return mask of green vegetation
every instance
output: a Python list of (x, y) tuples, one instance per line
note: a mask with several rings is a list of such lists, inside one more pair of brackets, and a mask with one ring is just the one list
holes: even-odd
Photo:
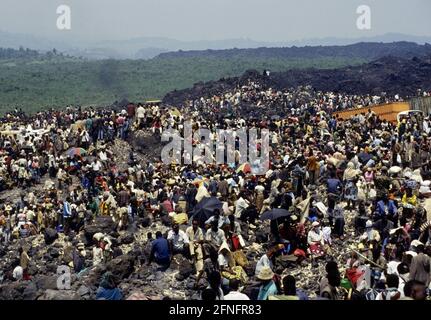
[(223, 77), (237, 76), (249, 69), (279, 71), (297, 68), (336, 68), (341, 66), (362, 64), (367, 61), (362, 58), (323, 57), (306, 59), (294, 58), (282, 59), (278, 58), (240, 57), (225, 58), (195, 57), (156, 58), (149, 60), (114, 60), (88, 61), (76, 58), (62, 56), (51, 52), (47, 55), (33, 56), (34, 52), (29, 52), (29, 56), (21, 57), (0, 59), (0, 114), (19, 106), (27, 112), (33, 112), (47, 108), (63, 108), (68, 105), (107, 105), (125, 98), (131, 101), (141, 101), (149, 99), (159, 99), (172, 90), (190, 87), (196, 82), (213, 80), (217, 80)]

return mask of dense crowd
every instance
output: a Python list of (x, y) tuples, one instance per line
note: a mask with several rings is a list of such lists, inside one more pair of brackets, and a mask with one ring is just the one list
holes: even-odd
[[(181, 255), (193, 263), (197, 287), (203, 300), (250, 300), (361, 299), (374, 300), (425, 299), (430, 285), (431, 228), (429, 222), (431, 212), (430, 123), (428, 117), (412, 117), (397, 124), (382, 120), (370, 110), (344, 121), (332, 113), (341, 109), (362, 107), (402, 99), (398, 97), (356, 96), (317, 92), (306, 86), (279, 93), (253, 82), (221, 95), (189, 101), (181, 108), (151, 104), (128, 104), (123, 110), (67, 108), (63, 111), (45, 111), (30, 116), (18, 111), (7, 114), (1, 123), (0, 150), (0, 223), (1, 247), (41, 234), (48, 236), (50, 232), (78, 234), (100, 216), (111, 216), (120, 231), (139, 221), (169, 225), (166, 235), (159, 231), (148, 235), (149, 254), (145, 263), (159, 265), (161, 270), (168, 270), (174, 255)], [(270, 168), (265, 175), (254, 175), (251, 165), (228, 163), (220, 165), (202, 163), (198, 155), (192, 165), (165, 164), (159, 159), (141, 160), (135, 150), (131, 149), (125, 170), (118, 162), (118, 155), (112, 149), (117, 139), (128, 141), (143, 131), (159, 138), (169, 128), (180, 129), (186, 120), (192, 121), (194, 129), (207, 128), (212, 132), (211, 141), (217, 141), (216, 129), (270, 129)], [(75, 274), (108, 262), (116, 255), (109, 234), (95, 233), (92, 244), (84, 244), (76, 239), (70, 262)], [(323, 263), (327, 272), (321, 277), (317, 292), (308, 292), (290, 272), (311, 263), (314, 268)], [(30, 281), (28, 266), (32, 259), (23, 245), (18, 253), (20, 262), (5, 271), (4, 281)], [(100, 282), (97, 299), (124, 299), (114, 276), (107, 271)], [(266, 250), (252, 262), (247, 253), (258, 242)], [(193, 140), (193, 145), (197, 146), (203, 141)], [(242, 155), (235, 150), (236, 161)]]

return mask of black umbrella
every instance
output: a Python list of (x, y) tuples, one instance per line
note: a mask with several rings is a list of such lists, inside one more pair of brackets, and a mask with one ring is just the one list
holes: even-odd
[(194, 208), (192, 212), (192, 216), (194, 219), (198, 219), (199, 222), (202, 227), (208, 219), (215, 214), (215, 210), (217, 210), (217, 209), (221, 212), (223, 204), (222, 203), (218, 198), (214, 197), (206, 197), (201, 200)]
[(274, 220), (283, 217), (290, 216), (292, 213), (286, 209), (274, 208), (263, 213), (260, 218), (262, 220)]

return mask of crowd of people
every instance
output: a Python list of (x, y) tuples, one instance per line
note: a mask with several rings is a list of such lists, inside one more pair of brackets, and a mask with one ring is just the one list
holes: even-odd
[[(166, 235), (159, 231), (148, 233), (149, 254), (146, 263), (159, 265), (161, 270), (168, 270), (174, 255), (181, 255), (193, 263), (197, 289), (203, 300), (259, 300), (356, 299), (371, 300), (426, 299), (430, 287), (431, 215), (430, 118), (411, 118), (397, 124), (381, 119), (370, 110), (343, 121), (334, 115), (333, 111), (401, 99), (397, 97), (356, 96), (317, 92), (306, 86), (279, 92), (252, 81), (223, 95), (191, 100), (181, 107), (139, 104), (128, 104), (123, 110), (67, 108), (63, 111), (45, 111), (30, 116), (18, 111), (7, 114), (2, 120), (0, 142), (0, 188), (2, 199), (0, 209), (1, 246), (8, 246), (17, 241), (55, 230), (66, 235), (79, 233), (99, 216), (111, 216), (119, 230), (126, 230), (137, 221), (156, 222), (170, 227)], [(118, 139), (129, 141), (138, 132), (143, 131), (159, 137), (169, 128), (180, 129), (185, 121), (192, 121), (194, 129), (207, 128), (213, 133), (211, 139), (216, 142), (216, 129), (270, 129), (270, 168), (265, 175), (254, 175), (249, 167), (236, 163), (217, 164), (200, 162), (199, 154), (191, 165), (165, 164), (159, 159), (140, 160), (136, 152), (131, 148), (126, 169), (121, 169), (112, 143)], [(110, 261), (115, 255), (110, 235), (96, 232), (91, 246), (75, 241), (76, 249), (72, 253), (72, 265), (75, 273)], [(326, 274), (322, 276), (315, 292), (310, 292), (298, 285), (302, 280), (293, 276), (290, 271), (304, 268), (308, 264), (315, 268), (324, 263)], [(124, 299), (113, 274), (105, 273), (96, 296), (101, 299)], [(28, 281), (33, 276), (27, 272), (31, 258), (24, 246), (18, 253), (20, 260), (7, 279), (15, 281)], [(253, 261), (248, 254), (258, 243), (265, 251)], [(198, 146), (202, 141), (193, 140), (193, 145)], [(236, 150), (236, 161), (242, 155)], [(10, 195), (19, 190), (15, 198)]]

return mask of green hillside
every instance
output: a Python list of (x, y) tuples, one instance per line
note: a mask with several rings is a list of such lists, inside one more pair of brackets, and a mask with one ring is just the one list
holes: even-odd
[(68, 57), (56, 56), (47, 58), (43, 56), (32, 58), (0, 59), (0, 112), (3, 113), (16, 107), (22, 107), (24, 111), (33, 112), (49, 107), (61, 108), (67, 105), (101, 105), (110, 104), (125, 98), (131, 101), (138, 101), (161, 98), (167, 93), (175, 89), (183, 89), (191, 86), (195, 83), (201, 81), (217, 80), (223, 77), (238, 76), (248, 69), (279, 71), (296, 68), (332, 68), (366, 62), (364, 58), (335, 58), (329, 57), (304, 59), (294, 58), (285, 59), (275, 58), (236, 58), (187, 57), (167, 58), (156, 58), (149, 60), (113, 60), (91, 61)]

